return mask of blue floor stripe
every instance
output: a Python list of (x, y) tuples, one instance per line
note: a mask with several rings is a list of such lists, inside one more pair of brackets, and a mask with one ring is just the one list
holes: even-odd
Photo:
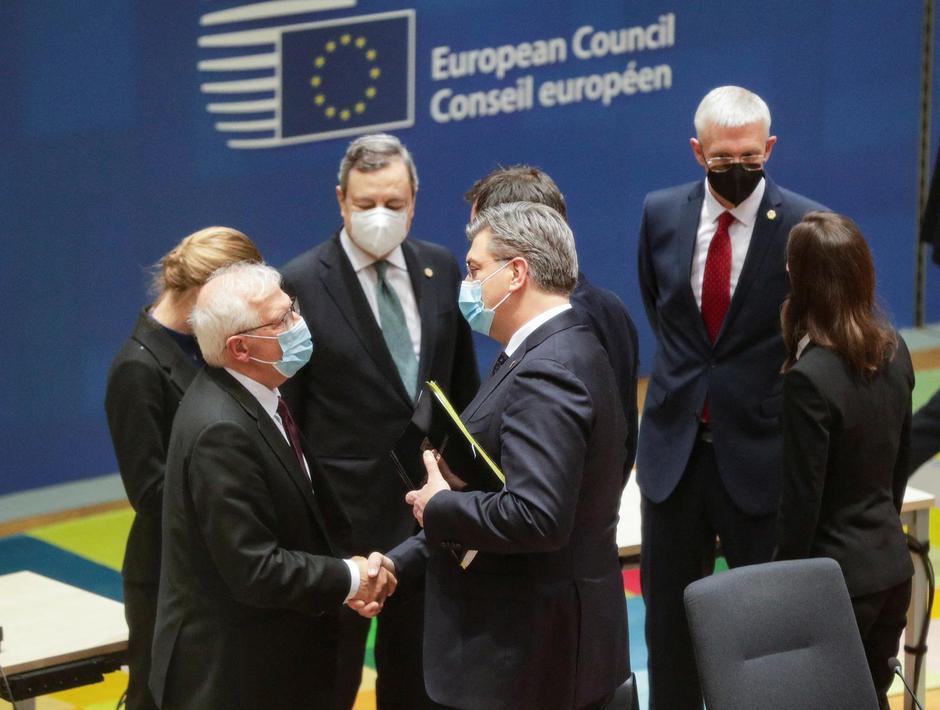
[(123, 601), (121, 576), (117, 571), (91, 561), (62, 549), (26, 535), (19, 534), (0, 539), (0, 574), (4, 574), (26, 570), (84, 589), (119, 602)]

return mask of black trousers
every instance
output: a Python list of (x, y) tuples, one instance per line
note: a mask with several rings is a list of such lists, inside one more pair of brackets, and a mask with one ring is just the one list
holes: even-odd
[(128, 681), (126, 710), (158, 710), (149, 688), (149, 680), (151, 661), (151, 651), (156, 613), (158, 585), (124, 581), (123, 588), (125, 615), (129, 631), (128, 652), (129, 680)]
[[(382, 710), (421, 710), (432, 707), (424, 686), (422, 647), (423, 643), (423, 594), (401, 595), (397, 594), (388, 598), (377, 620), (377, 633), (375, 643), (375, 657), (377, 674), (376, 687), (377, 709)], [(360, 682), (370, 621), (347, 609), (343, 609), (340, 617), (336, 681), (337, 694), (333, 710), (349, 710), (353, 707)]]
[(912, 581), (909, 579), (900, 584), (885, 590), (862, 596), (851, 597), (853, 608), (880, 705), (882, 710), (889, 710), (887, 692), (893, 680), (893, 673), (887, 664), (889, 660), (898, 654), (901, 634), (906, 624), (906, 616), (912, 593)]
[(733, 503), (719, 477), (715, 455), (711, 444), (699, 440), (694, 447), (682, 478), (670, 497), (658, 504), (642, 498), (641, 584), (646, 610), (645, 632), (648, 651), (650, 710), (699, 710), (702, 706), (701, 690), (683, 602), (683, 593), (687, 585), (711, 573), (714, 567), (716, 534), (730, 568), (771, 561), (775, 543), (775, 515), (753, 516), (745, 514)]

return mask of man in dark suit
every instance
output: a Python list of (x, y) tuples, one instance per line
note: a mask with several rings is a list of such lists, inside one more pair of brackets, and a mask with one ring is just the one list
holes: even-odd
[(650, 698), (652, 710), (681, 710), (701, 707), (702, 699), (682, 599), (685, 586), (713, 570), (716, 533), (731, 567), (771, 560), (774, 546), (774, 525), (781, 480), (780, 370), (786, 355), (779, 327), (780, 307), (788, 291), (784, 251), (789, 230), (807, 212), (822, 206), (775, 185), (762, 171), (777, 138), (770, 135), (770, 112), (759, 96), (736, 86), (713, 89), (700, 103), (695, 118), (697, 137), (690, 140), (693, 152), (707, 179), (652, 193), (646, 197), (639, 240), (639, 277), (646, 313), (658, 343), (640, 428), (637, 472), (642, 498), (641, 580), (646, 609), (646, 635), (649, 652)]
[(314, 459), (304, 455), (299, 432), (277, 389), (308, 358), (311, 346), (308, 330), (279, 284), (279, 274), (268, 266), (242, 263), (220, 269), (202, 289), (190, 319), (207, 367), (194, 379), (178, 409), (169, 446), (164, 493), (162, 564), (150, 683), (157, 705), (165, 710), (188, 708), (203, 710), (323, 707), (332, 695), (337, 613), (344, 601), (368, 603), (361, 613), (376, 614), (395, 581), (379, 568), (380, 556), (347, 560), (335, 558), (327, 530), (342, 532), (342, 515)]
[(912, 473), (940, 452), (940, 390), (933, 394), (930, 400), (914, 413), (912, 421), (911, 440), (911, 451), (910, 472)]
[(629, 673), (626, 609), (615, 540), (622, 479), (626, 426), (612, 370), (603, 347), (573, 312), (568, 299), (578, 274), (573, 237), (561, 215), (544, 205), (512, 202), (482, 211), (467, 228), (472, 245), (467, 256), (468, 280), (461, 285), (461, 309), (471, 326), (505, 346), (490, 375), (461, 416), (470, 432), (505, 474), (505, 488), (496, 492), (450, 490), (430, 452), (425, 454), (429, 483), (406, 496), (424, 530), (388, 554), (395, 567), (413, 583), (426, 568), (425, 677), (430, 698), (441, 707), (491, 709), (602, 708)]
[[(578, 279), (570, 298), (572, 309), (592, 331), (606, 351), (615, 375), (617, 386), (627, 423), (626, 457), (623, 482), (625, 486), (635, 460), (638, 428), (637, 385), (638, 349), (636, 328), (624, 304), (615, 293), (592, 284), (580, 269)], [(567, 222), (567, 204), (558, 186), (549, 175), (537, 168), (526, 165), (517, 165), (506, 168), (498, 168), (476, 182), (464, 196), (471, 205), (471, 219), (480, 211), (503, 203), (525, 201), (547, 205), (557, 211)]]
[[(309, 364), (285, 389), (285, 395), (325, 474), (352, 521), (351, 543), (345, 554), (365, 554), (373, 550), (386, 551), (412, 534), (416, 528), (388, 454), (412, 417), (416, 394), (425, 380), (435, 380), (459, 407), (469, 402), (480, 383), (470, 333), (456, 306), (460, 277), (455, 259), (445, 248), (407, 237), (414, 212), (418, 178), (409, 152), (395, 137), (371, 134), (352, 141), (341, 163), (336, 194), (344, 225), (331, 239), (298, 256), (284, 268), (286, 290), (296, 295), (317, 347)], [(392, 598), (378, 621), (375, 656), (378, 673), (376, 688), (378, 708), (413, 710), (428, 706), (422, 676), (421, 644), (422, 596), (417, 594)], [(339, 653), (337, 710), (349, 710), (358, 689), (369, 625), (367, 621), (344, 609), (345, 628)]]

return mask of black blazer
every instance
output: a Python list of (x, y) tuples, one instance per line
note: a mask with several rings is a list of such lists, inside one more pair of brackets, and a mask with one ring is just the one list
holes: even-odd
[(790, 230), (808, 210), (825, 209), (817, 203), (778, 187), (768, 177), (744, 265), (716, 343), (711, 343), (689, 281), (704, 193), (704, 180), (648, 194), (645, 203), (639, 241), (639, 279), (646, 312), (658, 343), (645, 401), (637, 461), (638, 484), (643, 495), (656, 504), (666, 500), (681, 479), (694, 444), (705, 399), (707, 394), (715, 454), (722, 482), (735, 504), (749, 515), (773, 514), (779, 501), (782, 438), (779, 422), (782, 380), (779, 373), (786, 354), (779, 328), (780, 307), (789, 290), (784, 247)]
[[(569, 309), (534, 331), (498, 372), (483, 383), (476, 397), (461, 415), (468, 428), (506, 474), (506, 487), (499, 493), (440, 492), (424, 510), (425, 530), (390, 552), (404, 584), (412, 583), (427, 564), (425, 593), (424, 668), (427, 691), (433, 701), (457, 708), (506, 709), (580, 708), (613, 692), (629, 673), (626, 608), (615, 539), (623, 473), (625, 423), (608, 357), (594, 336)], [(459, 568), (449, 550), (457, 547), (480, 550), (467, 570)]]
[(309, 456), (313, 485), (301, 469), (289, 444), (255, 398), (224, 370), (207, 367), (195, 378), (179, 408), (169, 448), (164, 499), (163, 556), (150, 685), (160, 708), (226, 709), (326, 707), (334, 669), (337, 614), (349, 589), (351, 575), (344, 561), (335, 558), (325, 528), (343, 526), (332, 493)]
[[(300, 309), (312, 333), (314, 351), (310, 362), (282, 388), (285, 398), (352, 523), (352, 549), (343, 552), (361, 554), (388, 549), (415, 532), (415, 524), (410, 507), (404, 503), (404, 489), (387, 456), (413, 415), (414, 405), (406, 391), (358, 279), (340, 243), (338, 235), (297, 257), (283, 268), (284, 289), (298, 298)], [(402, 246), (423, 325), (418, 381), (436, 380), (458, 408), (470, 401), (480, 382), (469, 327), (456, 306), (460, 277), (454, 257), (443, 247), (408, 238)]]
[(113, 445), (126, 494), (136, 514), (128, 538), (122, 571), (124, 579), (130, 582), (157, 584), (160, 572), (161, 518), (166, 456), (173, 419), (182, 396), (198, 371), (198, 367), (180, 348), (159, 323), (150, 318), (145, 311), (140, 314), (131, 337), (125, 342), (113, 361), (108, 376), (105, 407)]
[(618, 392), (627, 423), (626, 454), (624, 474), (624, 486), (627, 481), (635, 461), (638, 431), (637, 383), (638, 361), (638, 337), (636, 328), (624, 304), (615, 293), (593, 284), (580, 272), (577, 283), (570, 299), (572, 307), (583, 323), (589, 327), (607, 353), (614, 373)]
[(859, 378), (845, 361), (829, 349), (810, 345), (784, 377), (784, 476), (778, 521), (777, 558), (831, 557), (841, 565), (851, 597), (882, 591), (903, 582), (914, 573), (899, 517), (908, 475), (912, 393), (914, 378), (910, 355), (900, 335), (898, 352), (869, 382)]

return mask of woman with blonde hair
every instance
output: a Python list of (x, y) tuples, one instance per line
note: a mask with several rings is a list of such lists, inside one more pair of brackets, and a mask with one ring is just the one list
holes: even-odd
[(783, 336), (788, 352), (783, 389), (784, 477), (778, 520), (778, 559), (831, 557), (842, 567), (881, 708), (888, 710), (886, 694), (893, 676), (888, 662), (897, 652), (911, 594), (913, 568), (899, 517), (908, 474), (912, 390), (914, 378), (909, 352), (903, 340), (879, 313), (875, 299), (875, 274), (871, 254), (862, 234), (852, 220), (834, 213), (810, 212), (791, 230), (786, 250), (791, 292), (782, 309)]
[(136, 515), (128, 538), (122, 570), (125, 610), (129, 631), (128, 663), (130, 672), (126, 707), (130, 710), (156, 710), (148, 685), (151, 649), (160, 569), (161, 523), (164, 471), (172, 421), (182, 396), (203, 362), (188, 320), (199, 290), (217, 268), (240, 261), (262, 262), (262, 257), (253, 243), (242, 232), (226, 227), (208, 227), (189, 235), (157, 263), (152, 287), (157, 299), (140, 314), (132, 334), (117, 354), (109, 370), (105, 407), (113, 445), (125, 490)]

